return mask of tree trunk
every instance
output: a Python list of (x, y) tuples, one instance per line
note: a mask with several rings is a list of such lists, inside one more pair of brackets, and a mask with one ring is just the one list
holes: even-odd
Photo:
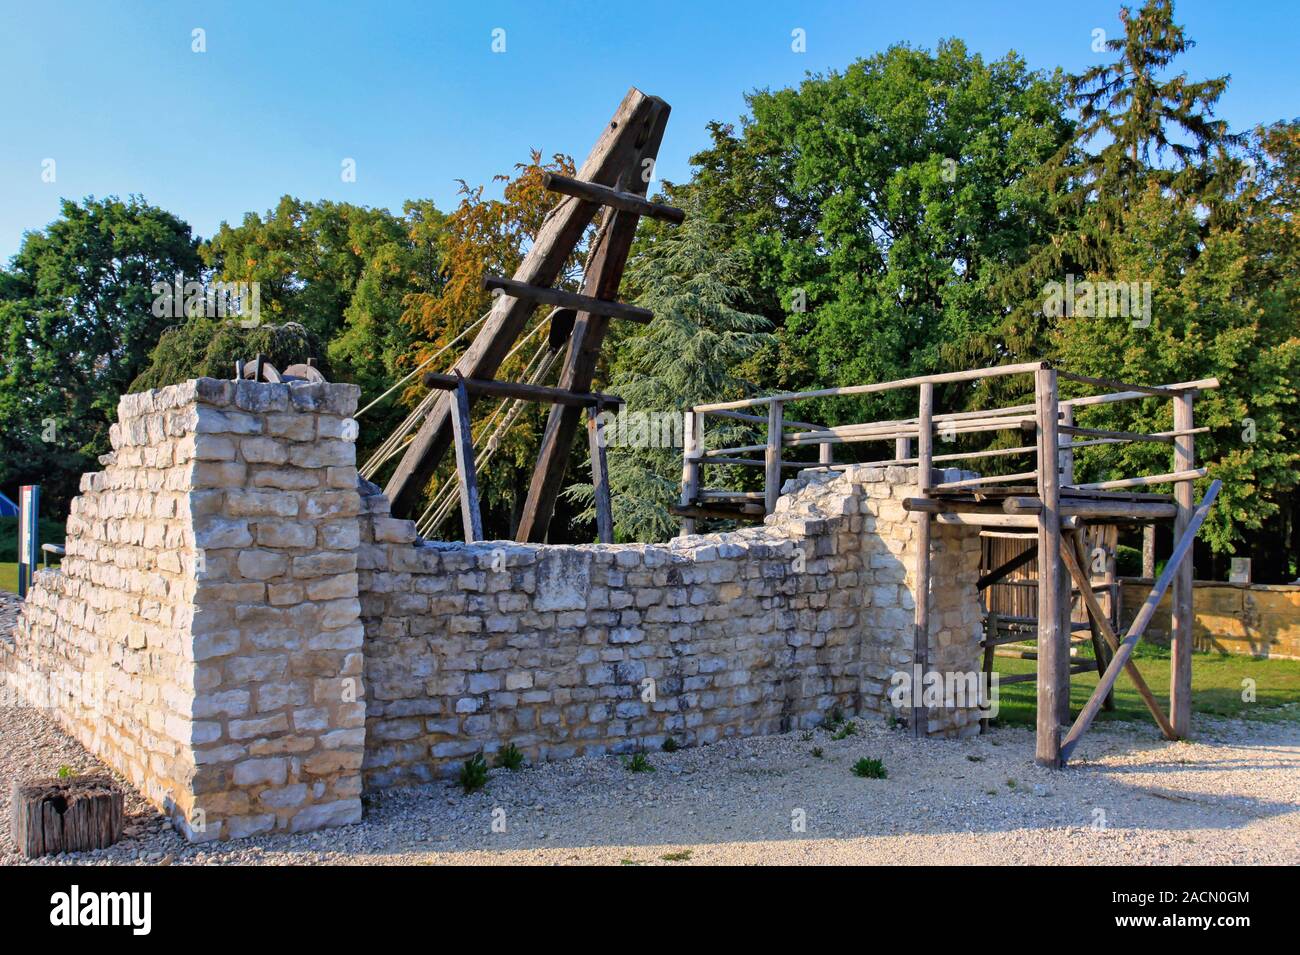
[(119, 787), (108, 776), (81, 776), (64, 779), (53, 778), (13, 784), (11, 835), (18, 849), (28, 858), (44, 855), (106, 848), (121, 839), (124, 820), (124, 797)]

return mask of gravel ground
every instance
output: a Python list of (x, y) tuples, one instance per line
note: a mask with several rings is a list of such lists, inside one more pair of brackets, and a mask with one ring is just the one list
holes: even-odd
[[(1178, 864), (1300, 863), (1300, 724), (1200, 720), (1198, 742), (1164, 743), (1148, 726), (1111, 724), (1094, 728), (1071, 768), (1055, 774), (1032, 765), (1033, 737), (1028, 729), (1001, 729), (974, 740), (915, 742), (905, 733), (857, 720), (857, 734), (836, 742), (827, 731), (729, 741), (702, 748), (650, 755), (654, 772), (632, 773), (613, 757), (592, 757), (509, 772), (495, 769), (485, 790), (467, 796), (448, 783), (395, 791), (367, 799), (367, 816), (359, 825), (310, 834), (259, 837), (226, 844), (190, 846), (128, 787), (128, 838), (106, 851), (35, 860), (36, 864), (690, 864), (837, 863), (852, 864), (997, 863)], [(0, 713), (0, 863), (22, 863), (7, 835), (11, 779), (55, 772), (64, 764), (79, 772), (103, 768), (36, 710), (10, 708)], [(862, 755), (880, 758), (889, 772), (884, 780), (856, 778), (849, 768)], [(793, 831), (798, 809), (806, 820), (806, 832)], [(505, 822), (505, 832), (493, 831), (494, 819)]]

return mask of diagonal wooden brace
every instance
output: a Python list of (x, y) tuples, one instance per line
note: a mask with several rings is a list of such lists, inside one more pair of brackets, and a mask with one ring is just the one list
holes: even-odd
[(1133, 651), (1153, 617), (1159, 604), (1183, 561), (1189, 557), (1196, 536), (1222, 486), (1220, 481), (1215, 480), (1211, 484), (1176, 545), (1166, 566), (1128, 630), (1124, 640), (1118, 647), (1110, 664), (1061, 745), (1060, 754), (1062, 764), (1067, 760), (1083, 734), (1087, 731), (1100, 708), (1105, 695), (1112, 689), (1121, 669), (1125, 668)]
[[(1078, 555), (1077, 537), (1072, 544), (1063, 537), (1061, 544), (1061, 556), (1069, 572), (1079, 589), (1090, 616), (1104, 637), (1113, 653), (1118, 653), (1120, 642), (1093, 591), (1091, 581), (1085, 573)], [(1166, 739), (1172, 740), (1177, 738), (1172, 726), (1135, 664), (1128, 660), (1123, 666), (1155, 720), (1159, 725)]]

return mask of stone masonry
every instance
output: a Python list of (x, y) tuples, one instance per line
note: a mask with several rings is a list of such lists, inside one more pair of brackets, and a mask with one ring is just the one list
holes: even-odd
[[(906, 720), (890, 698), (893, 681), (912, 663), (915, 532), (901, 499), (917, 494), (915, 469), (860, 466), (837, 472), (804, 472), (786, 485), (776, 512), (761, 527), (650, 544), (564, 546), (420, 542), (410, 521), (394, 519), (380, 490), (357, 479), (354, 444), (357, 389), (350, 385), (270, 384), (203, 379), (122, 399), (104, 471), (85, 476), (68, 523), (67, 555), (61, 570), (38, 573), (11, 643), (0, 642), (0, 665), (13, 693), (29, 705), (46, 707), (71, 734), (131, 781), (196, 841), (342, 824), (360, 818), (362, 790), (425, 782), (454, 773), (468, 756), (514, 744), (532, 761), (657, 747), (669, 736), (684, 745), (811, 726), (834, 711)], [(972, 673), (979, 669), (978, 537), (975, 528), (935, 525), (930, 660), (936, 671)], [(974, 699), (930, 709), (929, 733), (961, 736), (978, 728)]]
[(355, 385), (285, 384), (201, 380), (122, 398), (105, 470), (84, 476), (68, 522), (67, 553), (61, 569), (38, 574), (19, 621), (14, 644), (0, 651), (11, 684), (29, 705), (44, 706), (80, 742), (131, 781), (195, 840), (237, 837), (276, 829), (301, 830), (359, 820), (365, 719), (361, 680), (363, 638), (355, 573), (359, 504), (354, 445), (343, 438), (359, 393)]
[[(845, 714), (875, 713), (886, 719), (911, 717), (890, 702), (891, 677), (912, 664), (915, 540), (913, 522), (900, 501), (917, 493), (916, 469), (861, 467), (840, 475), (808, 471), (786, 485), (777, 509), (764, 526), (725, 534), (691, 536), (656, 545), (445, 544), (417, 541), (413, 523), (388, 517), (388, 500), (372, 486), (364, 498), (360, 568), (368, 704), (366, 788), (421, 783), (456, 771), (466, 757), (514, 743), (532, 761), (658, 747), (668, 735), (684, 745), (706, 744), (725, 737), (775, 733), (813, 726), (837, 708)], [(979, 668), (978, 529), (936, 525), (933, 571), (931, 661), (937, 671), (976, 672)], [(931, 710), (929, 732), (959, 736), (979, 729), (973, 706)]]

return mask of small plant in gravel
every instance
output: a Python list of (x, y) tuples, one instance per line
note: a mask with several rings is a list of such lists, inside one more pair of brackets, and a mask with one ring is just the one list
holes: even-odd
[(833, 733), (832, 739), (836, 741), (845, 739), (856, 734), (856, 724), (851, 721), (846, 721), (840, 727), (837, 732)]
[(520, 769), (524, 763), (523, 753), (512, 742), (497, 752), (495, 759), (496, 767), (514, 771)]
[(488, 768), (482, 753), (478, 753), (465, 761), (459, 776), (459, 783), (466, 794), (470, 793), (482, 788), (486, 783), (488, 778)]
[(816, 758), (822, 758), (824, 753), (823, 749), (820, 747), (814, 747), (811, 751), (811, 755)]
[(59, 779), (64, 780), (71, 778), (74, 774), (74, 772), (70, 766), (65, 765), (61, 765), (57, 771), (57, 776)]
[(1008, 788), (1013, 790), (1017, 788), (1017, 781), (1011, 777), (1006, 780), (1006, 785)]
[(689, 861), (692, 857), (692, 850), (689, 849), (668, 853), (661, 856), (661, 860), (670, 862), (683, 861)]
[(995, 796), (999, 794), (999, 790), (995, 789), (986, 790), (986, 795)]
[(887, 778), (888, 773), (880, 759), (863, 757), (859, 759), (853, 766), (851, 770), (855, 776), (863, 778), (882, 779)]
[(673, 737), (670, 736), (665, 739), (661, 745), (661, 750), (667, 753), (672, 753), (679, 750), (680, 746)]
[(650, 762), (647, 756), (644, 752), (638, 752), (624, 758), (623, 763), (625, 769), (632, 773), (654, 772), (655, 768)]
[(975, 762), (982, 762), (984, 759), (984, 757), (977, 755), (972, 754), (968, 754), (966, 757), (968, 761)]
[(639, 861), (629, 858), (622, 858), (619, 864), (623, 866), (638, 866), (642, 864)]
[(814, 733), (810, 730), (806, 730), (801, 732), (800, 736), (800, 740), (804, 742), (810, 742), (814, 737)]

